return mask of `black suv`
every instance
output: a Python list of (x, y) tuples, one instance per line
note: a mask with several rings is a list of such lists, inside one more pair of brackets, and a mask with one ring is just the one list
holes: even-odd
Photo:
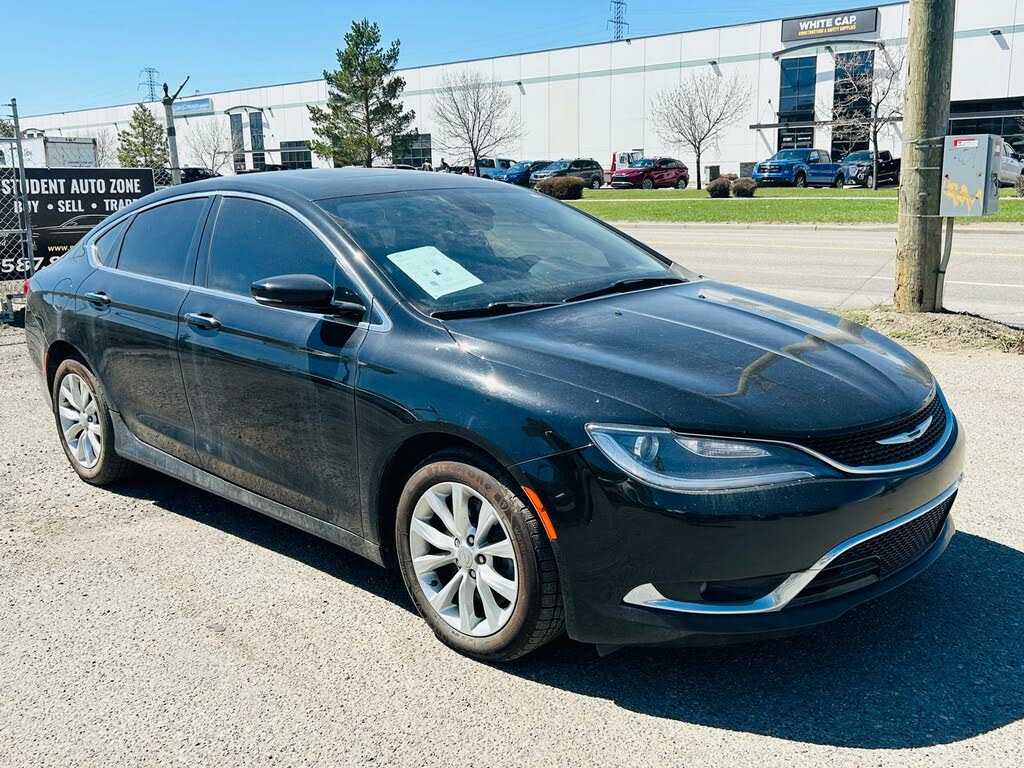
[(604, 172), (602, 166), (596, 161), (591, 158), (579, 158), (571, 160), (565, 159), (558, 160), (531, 174), (529, 184), (532, 187), (545, 178), (561, 176), (572, 176), (582, 178), (588, 186), (594, 189), (599, 189), (604, 183)]

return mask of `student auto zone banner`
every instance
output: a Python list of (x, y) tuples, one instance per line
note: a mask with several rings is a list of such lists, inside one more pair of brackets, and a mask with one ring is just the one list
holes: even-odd
[[(26, 189), (33, 231), (35, 268), (39, 269), (58, 259), (107, 216), (154, 191), (154, 177), (151, 169), (49, 168), (26, 168)], [(20, 182), (15, 173), (0, 175), (0, 219), (12, 211), (21, 217)], [(22, 275), (28, 268), (23, 259), (8, 257), (0, 261), (0, 275)]]

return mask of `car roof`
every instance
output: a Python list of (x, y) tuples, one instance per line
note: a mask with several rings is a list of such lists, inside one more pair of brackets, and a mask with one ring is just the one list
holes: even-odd
[(495, 185), (488, 180), (453, 174), (378, 168), (342, 168), (338, 169), (312, 169), (269, 172), (217, 177), (166, 188), (142, 198), (123, 210), (128, 210), (162, 200), (198, 192), (223, 191), (247, 192), (273, 197), (299, 197), (311, 202), (331, 198), (432, 189), (466, 188), (479, 189), (482, 183), (489, 190), (510, 191), (507, 185)]

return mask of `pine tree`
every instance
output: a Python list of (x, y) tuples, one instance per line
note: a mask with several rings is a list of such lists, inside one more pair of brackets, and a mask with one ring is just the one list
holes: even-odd
[(165, 169), (169, 162), (169, 156), (165, 128), (145, 105), (139, 104), (133, 111), (127, 130), (118, 133), (118, 148), (117, 155), (120, 166), (126, 168), (151, 168), (156, 171)]
[(352, 24), (352, 29), (344, 37), (346, 48), (337, 50), (338, 70), (324, 72), (329, 94), (327, 108), (309, 106), (313, 131), (319, 140), (312, 142), (312, 148), (319, 157), (333, 160), (335, 166), (354, 164), (371, 166), (375, 158), (390, 155), (393, 139), (407, 131), (415, 116), (413, 111), (404, 112), (400, 97), (406, 80), (393, 74), (398, 60), (400, 42), (395, 39), (385, 51), (381, 45), (381, 34), (377, 24), (365, 19)]

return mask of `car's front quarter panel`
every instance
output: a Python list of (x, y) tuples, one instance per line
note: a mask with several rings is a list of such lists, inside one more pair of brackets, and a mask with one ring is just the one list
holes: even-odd
[(570, 451), (590, 444), (584, 427), (588, 421), (601, 420), (628, 423), (658, 423), (650, 413), (579, 386), (485, 359), (474, 352), (472, 339), (455, 339), (444, 327), (407, 310), (392, 311), (395, 327), (388, 333), (369, 333), (360, 350), (356, 397), (356, 420), (359, 426), (359, 473), (366, 502), (364, 529), (372, 540), (378, 541), (376, 511), (381, 480), (392, 458), (406, 442), (425, 434), (448, 435), (473, 443), (518, 475), (517, 465), (542, 457)]

